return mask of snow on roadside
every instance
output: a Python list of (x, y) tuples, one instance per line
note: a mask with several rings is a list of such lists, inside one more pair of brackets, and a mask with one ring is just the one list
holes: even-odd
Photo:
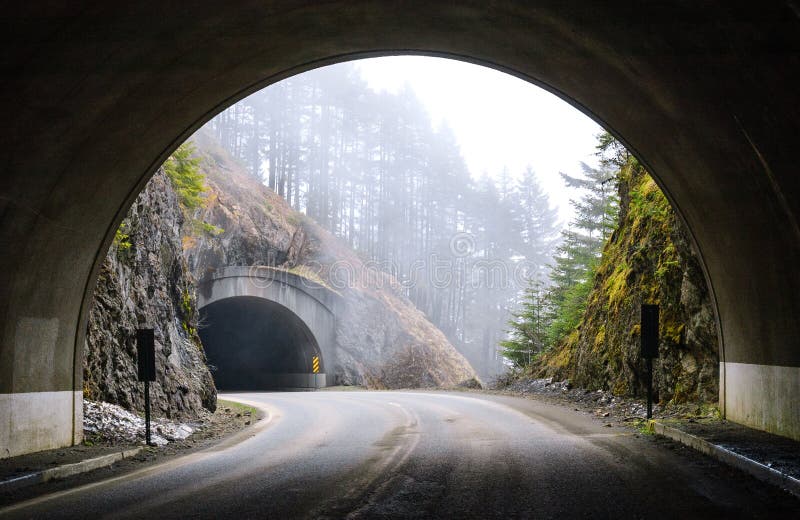
[[(145, 420), (119, 406), (103, 402), (97, 402), (84, 399), (83, 404), (84, 419), (83, 424), (84, 434), (89, 438), (98, 438), (104, 441), (127, 443), (144, 443), (145, 433)], [(185, 423), (175, 422), (165, 418), (151, 419), (151, 441), (158, 446), (162, 446), (174, 441), (185, 439), (194, 432), (195, 428)]]

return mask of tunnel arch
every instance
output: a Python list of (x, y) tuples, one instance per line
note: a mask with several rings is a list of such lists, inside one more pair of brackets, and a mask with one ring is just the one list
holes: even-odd
[(585, 111), (623, 141), (650, 169), (693, 235), (716, 303), (721, 342), (721, 404), (729, 419), (800, 439), (800, 410), (793, 401), (800, 390), (800, 322), (795, 318), (800, 311), (800, 191), (794, 155), (800, 130), (800, 34), (797, 15), (788, 4), (733, 6), (720, 0), (694, 5), (665, 3), (644, 7), (632, 0), (598, 8), (594, 2), (466, 2), (446, 5), (413, 0), (395, 5), (366, 2), (238, 2), (222, 7), (211, 1), (182, 6), (146, 1), (124, 6), (75, 2), (40, 14), (33, 5), (7, 6), (8, 31), (3, 62), (2, 116), (15, 123), (2, 129), (6, 173), (0, 194), (0, 242), (4, 245), (0, 263), (0, 413), (11, 418), (0, 431), (0, 445), (10, 446), (9, 454), (68, 444), (80, 440), (81, 361), (88, 307), (98, 268), (118, 223), (154, 170), (177, 145), (214, 114), (262, 86), (301, 71), (350, 58), (394, 54), (437, 54), (491, 66), (541, 85)]
[[(336, 331), (336, 310), (338, 306), (338, 294), (317, 282), (288, 271), (264, 266), (228, 266), (212, 272), (198, 284), (198, 308), (201, 314), (200, 334), (205, 347), (207, 340), (209, 361), (218, 368), (215, 379), (220, 379), (220, 389), (251, 390), (273, 388), (320, 388), (328, 385), (328, 376), (325, 371), (325, 366), (335, 366), (337, 360)], [(224, 355), (230, 347), (232, 354), (247, 355), (251, 365), (227, 363)], [(283, 352), (285, 364), (278, 358), (264, 355), (271, 351)], [(319, 365), (315, 374), (313, 364), (313, 356), (317, 356)], [(255, 367), (262, 375), (248, 371), (249, 366)], [(236, 385), (229, 375), (242, 379)], [(275, 366), (276, 372), (264, 372)]]

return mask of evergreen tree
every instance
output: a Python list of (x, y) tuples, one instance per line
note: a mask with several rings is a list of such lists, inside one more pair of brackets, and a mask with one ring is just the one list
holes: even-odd
[(580, 190), (582, 195), (579, 199), (571, 199), (571, 204), (576, 212), (576, 216), (571, 224), (582, 247), (598, 256), (607, 237), (613, 229), (617, 204), (616, 189), (616, 172), (603, 168), (593, 168), (581, 162), (583, 177), (576, 177), (560, 173), (567, 187)]
[[(594, 275), (594, 269), (599, 260), (603, 247), (613, 228), (618, 202), (616, 195), (618, 162), (627, 159), (627, 151), (608, 134), (598, 136), (598, 152), (601, 168), (592, 168), (582, 162), (582, 176), (571, 176), (561, 173), (566, 186), (579, 191), (580, 197), (570, 200), (576, 215), (569, 228), (562, 232), (562, 241), (556, 250), (549, 275), (550, 285), (543, 298), (540, 289), (535, 292), (527, 291), (520, 312), (512, 314), (510, 337), (501, 343), (504, 355), (519, 366), (521, 358), (520, 353), (530, 350), (537, 352), (559, 343), (577, 328), (585, 310)], [(527, 202), (524, 194), (518, 208), (545, 208), (537, 199), (536, 185), (531, 179), (534, 175), (529, 170), (522, 180), (520, 192), (527, 193)], [(529, 210), (522, 213), (522, 219), (530, 226), (527, 220), (534, 211)], [(541, 240), (548, 235), (541, 230), (532, 234)], [(535, 343), (536, 349), (528, 348)]]
[(206, 189), (204, 177), (199, 168), (200, 159), (194, 155), (195, 149), (191, 142), (185, 142), (175, 150), (165, 162), (163, 168), (171, 181), (178, 195), (180, 205), (185, 212), (199, 208), (203, 201), (203, 194)]
[[(551, 345), (559, 342), (577, 327), (586, 305), (595, 267), (601, 255), (603, 246), (613, 230), (618, 203), (617, 192), (617, 170), (610, 169), (615, 163), (601, 160), (601, 168), (593, 168), (582, 162), (582, 178), (561, 174), (567, 186), (581, 191), (581, 197), (570, 201), (577, 214), (567, 231), (562, 232), (563, 240), (556, 252), (550, 276), (552, 284), (549, 293), (549, 323), (548, 338)], [(599, 138), (598, 156), (605, 150), (618, 150), (616, 142), (607, 138), (608, 134), (602, 134)]]
[(615, 138), (608, 131), (604, 131), (597, 136), (598, 142), (596, 147), (601, 167), (607, 170), (617, 171), (623, 168), (633, 157), (624, 145)]
[[(177, 148), (164, 163), (163, 167), (178, 196), (179, 204), (186, 219), (184, 225), (195, 234), (207, 234), (213, 236), (221, 234), (224, 230), (195, 217), (198, 209), (202, 207), (205, 201), (204, 194), (207, 190), (204, 176), (199, 167), (201, 160), (197, 155), (193, 144), (188, 141)], [(130, 243), (125, 241), (124, 230), (118, 230), (115, 236), (115, 243), (130, 247)]]
[(512, 313), (512, 319), (507, 322), (510, 328), (508, 339), (500, 342), (502, 355), (510, 360), (517, 368), (528, 365), (535, 356), (546, 348), (547, 342), (547, 317), (545, 295), (541, 282), (532, 282), (525, 290), (525, 295), (522, 301), (520, 311)]
[[(515, 198), (513, 206), (515, 213), (514, 218), (525, 248), (519, 251), (531, 265), (544, 267), (552, 256), (554, 248), (558, 240), (558, 218), (556, 209), (550, 205), (549, 198), (541, 186), (536, 175), (528, 166), (516, 186), (513, 194)], [(527, 275), (537, 277), (543, 273), (536, 272)]]

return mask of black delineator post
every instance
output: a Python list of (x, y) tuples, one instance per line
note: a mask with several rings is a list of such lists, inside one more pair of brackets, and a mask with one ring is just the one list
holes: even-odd
[(149, 385), (150, 381), (155, 381), (155, 363), (154, 340), (154, 330), (151, 328), (142, 328), (137, 330), (138, 379), (144, 382), (145, 414), (146, 428), (146, 444), (151, 445), (150, 395), (149, 390)]
[(653, 370), (653, 365), (652, 358), (647, 358), (646, 362), (647, 366), (647, 419), (652, 419), (652, 392)]
[[(151, 429), (150, 406), (149, 381), (145, 379), (144, 384), (145, 408), (146, 434), (145, 437), (146, 445), (151, 446)], [(648, 402), (648, 418), (650, 415), (649, 400)]]
[(642, 304), (641, 309), (641, 321), (640, 325), (641, 341), (641, 356), (646, 360), (647, 370), (647, 418), (652, 419), (652, 391), (653, 369), (653, 358), (658, 357), (659, 334), (659, 305)]

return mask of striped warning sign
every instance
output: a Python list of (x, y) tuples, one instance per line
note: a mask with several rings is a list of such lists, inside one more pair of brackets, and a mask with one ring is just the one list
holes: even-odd
[(319, 357), (315, 355), (312, 359), (312, 367), (313, 373), (319, 373), (320, 365)]

